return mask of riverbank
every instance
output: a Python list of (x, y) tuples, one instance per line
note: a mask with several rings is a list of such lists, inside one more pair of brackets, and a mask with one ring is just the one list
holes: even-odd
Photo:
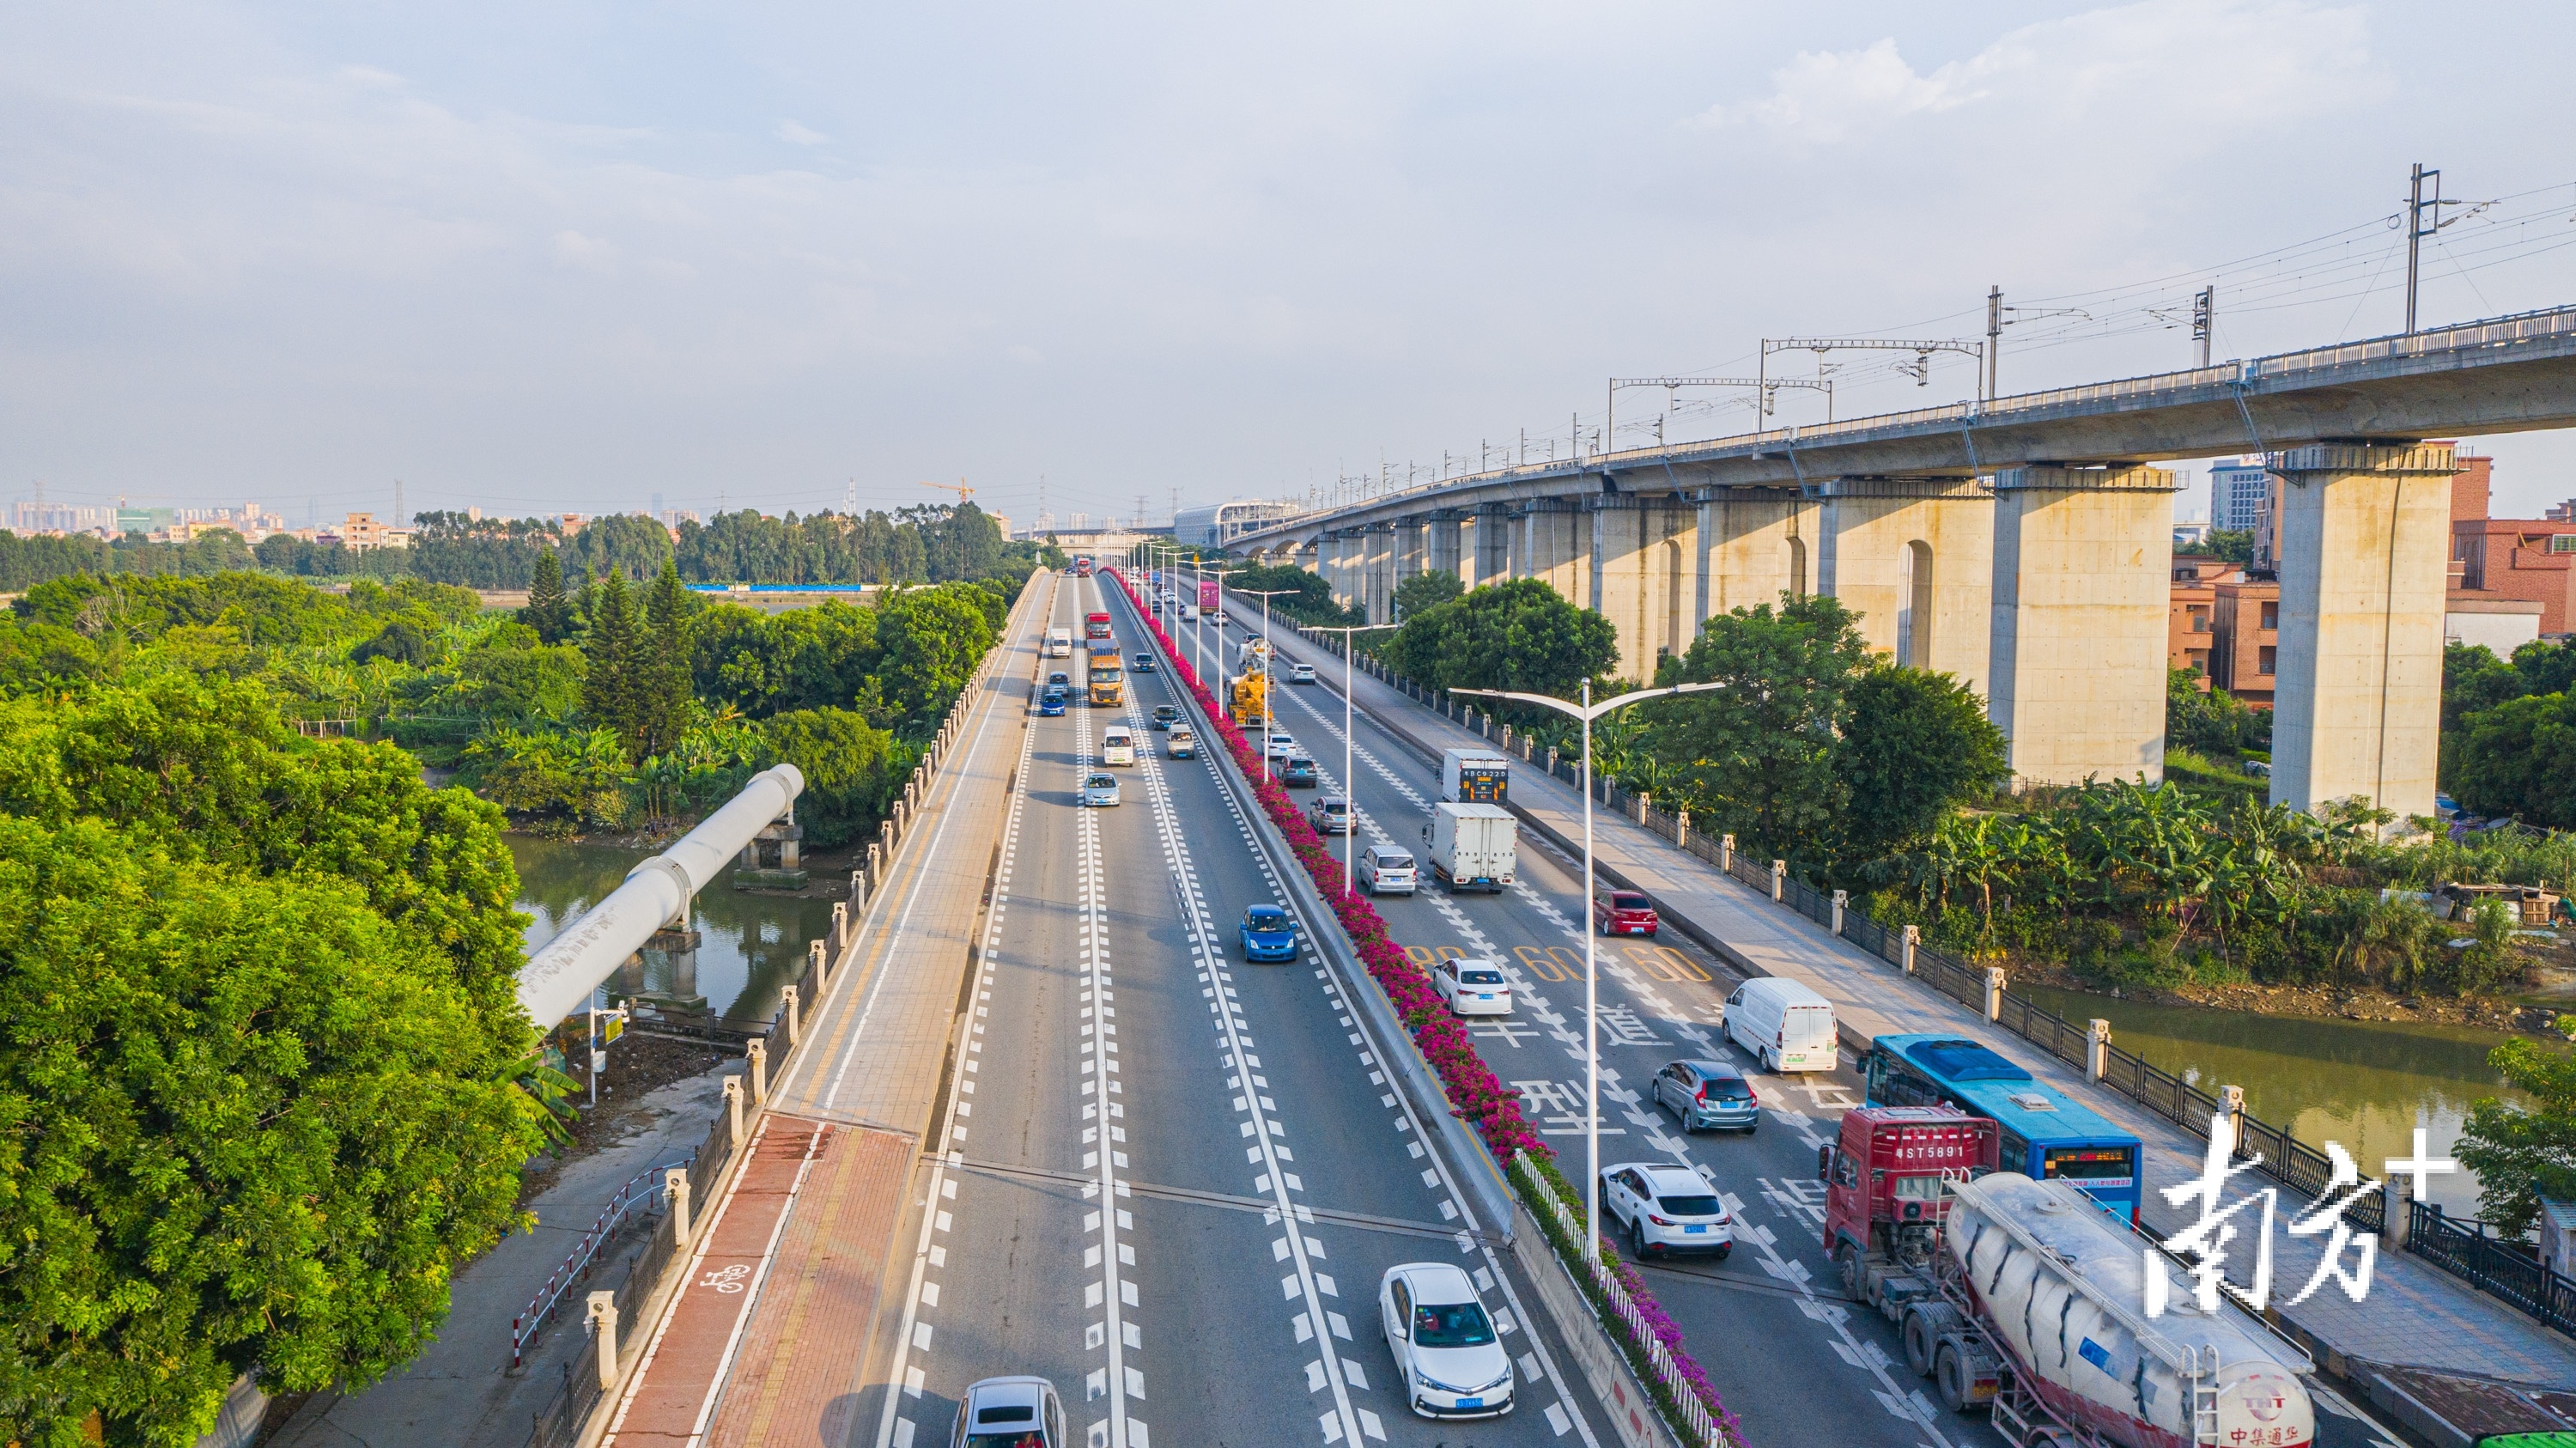
[(2566, 1039), (2553, 1025), (2559, 1015), (2576, 1010), (2576, 1001), (2554, 1003), (2514, 997), (2409, 995), (2327, 986), (2271, 986), (2251, 983), (2183, 984), (2172, 987), (2122, 987), (2090, 979), (2058, 963), (2015, 959), (2008, 968), (2015, 986), (2036, 985), (2072, 996), (2278, 1017), (2445, 1025), (2524, 1035), (2562, 1044)]

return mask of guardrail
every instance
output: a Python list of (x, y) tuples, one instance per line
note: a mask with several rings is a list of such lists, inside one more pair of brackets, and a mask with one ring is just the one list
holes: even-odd
[(2408, 1248), (2490, 1294), (2514, 1305), (2546, 1326), (2562, 1331), (2576, 1331), (2576, 1279), (2559, 1273), (2510, 1243), (2489, 1235), (2488, 1225), (2480, 1220), (2449, 1218), (2437, 1203), (2410, 1202)]
[(528, 1307), (513, 1321), (510, 1374), (523, 1372), (525, 1350), (554, 1319), (567, 1292), (587, 1279), (604, 1247), (621, 1238), (626, 1227), (639, 1220), (653, 1220), (667, 1197), (662, 1175), (671, 1169), (692, 1164), (688, 1157), (646, 1166), (621, 1186), (563, 1263), (532, 1296)]

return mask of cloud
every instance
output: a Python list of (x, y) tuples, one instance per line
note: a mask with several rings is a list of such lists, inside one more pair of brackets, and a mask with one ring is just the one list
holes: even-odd
[(1901, 56), (1891, 36), (1858, 51), (1798, 53), (1790, 63), (1774, 72), (1772, 94), (1754, 101), (1713, 107), (1698, 118), (1703, 124), (1723, 128), (1747, 127), (1814, 144), (1831, 144), (1918, 113), (1947, 111), (1985, 96), (1973, 63), (1944, 65), (1929, 76), (1919, 75)]
[(569, 266), (603, 275), (613, 275), (618, 267), (619, 251), (614, 243), (586, 235), (579, 231), (567, 229), (559, 232), (553, 238), (554, 253), (559, 261)]
[(815, 146), (827, 143), (830, 138), (822, 133), (813, 130), (792, 119), (783, 119), (778, 126), (775, 133), (779, 139), (798, 145)]
[(1011, 346), (1005, 350), (1005, 357), (1012, 362), (1031, 366), (1042, 365), (1045, 359), (1040, 351), (1032, 346), (1021, 344)]

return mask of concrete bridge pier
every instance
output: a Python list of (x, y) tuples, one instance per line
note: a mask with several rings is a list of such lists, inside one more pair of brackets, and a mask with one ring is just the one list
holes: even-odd
[(1591, 582), (1592, 552), (1588, 521), (1578, 503), (1570, 500), (1545, 499), (1532, 502), (1520, 518), (1521, 546), (1513, 577), (1539, 579), (1553, 588), (1560, 596), (1581, 606), (1598, 606)]
[(1487, 504), (1477, 508), (1473, 525), (1472, 573), (1463, 579), (1470, 589), (1507, 581), (1512, 575), (1512, 545), (1513, 521), (1507, 505)]
[(1994, 481), (1989, 717), (2005, 735), (2016, 784), (2082, 784), (2086, 779), (2162, 781), (2173, 499), (2178, 484), (2171, 470), (2125, 464), (2096, 468), (2041, 465), (2004, 471)]
[(1366, 621), (1372, 623), (1389, 622), (1392, 613), (1397, 551), (1396, 527), (1392, 524), (1377, 524), (1367, 529), (1360, 540), (1362, 545), (1360, 600), (1366, 611)]
[(1698, 494), (1696, 532), (1698, 555), (1692, 639), (1708, 617), (1758, 605), (1780, 606), (1782, 594), (1804, 595), (1813, 589), (1814, 551), (1820, 505), (1789, 489), (1710, 489)]
[(1404, 582), (1429, 568), (1429, 519), (1419, 515), (1396, 520), (1392, 540), (1392, 572), (1390, 584), (1390, 611), (1392, 607), (1392, 590)]
[(2276, 454), (2283, 476), (2279, 575), (2281, 586), (2271, 801), (2304, 810), (2359, 795), (2404, 818), (2434, 810), (2454, 449), (2450, 444), (2360, 445), (2327, 443)]
[(1328, 583), (1336, 606), (1347, 608), (1356, 604), (1358, 593), (1357, 570), (1354, 563), (1356, 541), (1352, 532), (1335, 531), (1324, 534), (1319, 541), (1319, 551), (1322, 562), (1321, 573)]
[(1424, 572), (1447, 573), (1463, 577), (1460, 561), (1462, 541), (1461, 515), (1450, 513), (1436, 513), (1424, 519), (1421, 524), (1424, 540)]
[(1606, 494), (1592, 501), (1591, 522), (1593, 606), (1612, 622), (1619, 643), (1619, 677), (1651, 682), (1661, 657), (1686, 650), (1695, 621), (1687, 615), (1695, 593), (1697, 511), (1675, 497)]
[(1983, 695), (1987, 688), (1993, 555), (1992, 502), (1971, 477), (1837, 478), (1815, 485), (1821, 503), (1815, 592), (1835, 597), (1859, 615), (1859, 626), (1867, 644), (1907, 665), (1952, 674)]

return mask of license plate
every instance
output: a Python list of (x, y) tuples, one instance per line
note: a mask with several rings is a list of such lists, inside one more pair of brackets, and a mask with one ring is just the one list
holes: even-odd
[(1703, 1225), (1687, 1225), (1685, 1228), (1686, 1233), (1693, 1234), (1704, 1234), (1708, 1229)]
[(1480, 994), (1477, 998), (1481, 1001), (1490, 1002), (1496, 998), (1490, 994)]
[(1481, 1396), (1460, 1397), (1457, 1401), (1457, 1406), (1461, 1408), (1477, 1408), (1482, 1406), (1484, 1401)]

